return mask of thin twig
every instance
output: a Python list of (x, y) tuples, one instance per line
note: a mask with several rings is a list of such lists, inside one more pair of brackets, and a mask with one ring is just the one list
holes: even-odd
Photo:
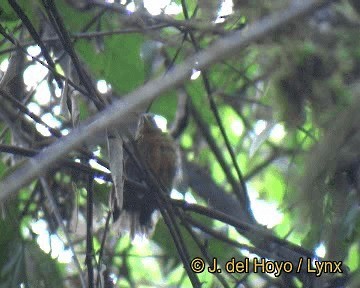
[(85, 90), (81, 87), (66, 77), (60, 74), (53, 68), (37, 57), (30, 55), (25, 48), (20, 45), (19, 42), (6, 32), (5, 28), (0, 24), (0, 34), (1, 34), (14, 45), (15, 45), (15, 49), (19, 48), (25, 54), (35, 61), (39, 63), (50, 71), (51, 71), (53, 75), (63, 80), (68, 82), (73, 88), (85, 95), (87, 94)]
[[(70, 159), (63, 159), (62, 161), (52, 168), (54, 169), (63, 165), (75, 171), (79, 174), (80, 172), (100, 178), (105, 181), (110, 182), (112, 181), (110, 173), (105, 172), (96, 168), (80, 163), (74, 161)], [(5, 153), (9, 153), (15, 155), (20, 155), (26, 157), (33, 157), (39, 153), (39, 151), (30, 148), (26, 148), (12, 145), (0, 144), (0, 152)], [(132, 183), (132, 185), (136, 185), (136, 183)], [(137, 186), (142, 187), (140, 184)], [(131, 180), (126, 180), (129, 181)]]
[(89, 95), (89, 96), (99, 110), (103, 109), (105, 104), (102, 98), (98, 94), (89, 77), (85, 72), (76, 53), (67, 30), (66, 30), (62, 19), (53, 0), (42, 0), (43, 4), (47, 11), (49, 16), (49, 18), (53, 25), (55, 30), (58, 34), (64, 48), (67, 52), (71, 58), (78, 75), (81, 82), (84, 86), (87, 92), (85, 95)]
[[(210, 266), (212, 262), (211, 258), (214, 258), (209, 255), (208, 250), (202, 245), (201, 241), (197, 235), (194, 232), (192, 228), (193, 227), (190, 227), (188, 220), (185, 216), (186, 215), (181, 215), (182, 224), (183, 224), (188, 232), (191, 236), (194, 241), (201, 251), (206, 260), (209, 265)], [(223, 275), (220, 274), (222, 273), (214, 273), (215, 277), (219, 280), (220, 283), (222, 283), (223, 287), (230, 287), (227, 283)]]
[(104, 252), (107, 235), (109, 229), (110, 221), (112, 215), (112, 211), (110, 209), (107, 214), (104, 230), (103, 236), (102, 237), (101, 244), (99, 252), (97, 267), (98, 274), (97, 275), (96, 286), (94, 287), (99, 287), (101, 277), (100, 273), (101, 269), (102, 260)]
[[(213, 93), (207, 71), (205, 70), (201, 70), (201, 78), (203, 82), (207, 95), (210, 107), (225, 143), (227, 149), (232, 161), (233, 166), (238, 176), (239, 182), (240, 180), (241, 189), (237, 189), (237, 183), (233, 182), (233, 191), (242, 205), (248, 212), (250, 218), (255, 221), (252, 211), (246, 185), (241, 171), (236, 159), (236, 157), (231, 145), (223, 124), (213, 96)], [(196, 52), (201, 51), (200, 46), (194, 35), (192, 31), (189, 31), (189, 35)], [(181, 1), (185, 17), (185, 19), (189, 20), (185, 1)], [(232, 175), (230, 171), (226, 176)], [(224, 161), (223, 166), (228, 166)]]
[(216, 210), (210, 209), (206, 207), (195, 204), (191, 204), (180, 200), (170, 200), (173, 204), (181, 208), (185, 211), (190, 211), (215, 219), (232, 226), (241, 231), (254, 234), (258, 237), (262, 237), (267, 240), (277, 244), (283, 246), (291, 247), (292, 250), (306, 257), (315, 258), (321, 258), (312, 253), (305, 249), (286, 240), (281, 239), (274, 235), (270, 233), (267, 229), (240, 221), (231, 216)]
[[(210, 148), (213, 153), (226, 176), (228, 181), (236, 195), (240, 195), (241, 193), (239, 186), (236, 180), (231, 171), (230, 167), (228, 166), (222, 153), (211, 133), (208, 126), (201, 117), (196, 109), (191, 102), (189, 96), (188, 104), (189, 110), (194, 119), (196, 124), (199, 128), (199, 129), (206, 140)], [(245, 210), (247, 215), (247, 219), (253, 223), (256, 222), (249, 206), (246, 206), (246, 202), (240, 201), (239, 202)]]
[(123, 5), (115, 3), (110, 3), (99, 0), (93, 0), (89, 1), (91, 5), (104, 8), (121, 14), (124, 16), (126, 16), (136, 24), (141, 20), (145, 21), (149, 23), (162, 24), (166, 24), (179, 30), (182, 32), (185, 30), (193, 30), (215, 34), (224, 35), (227, 31), (222, 28), (215, 25), (209, 25), (209, 22), (201, 22), (185, 20), (178, 20), (166, 15), (151, 15), (150, 13), (141, 11), (131, 12), (126, 9)]
[[(34, 39), (41, 49), (42, 53), (48, 64), (54, 71), (55, 69), (55, 65), (42, 40), (29, 19), (19, 5), (13, 0), (8, 0), (9, 3), (12, 7), (21, 20), (28, 30), (32, 37)], [(53, 75), (59, 87), (62, 89), (63, 85), (60, 79), (57, 75)]]
[(74, 248), (72, 241), (62, 220), (62, 218), (59, 209), (53, 196), (47, 181), (44, 177), (40, 177), (40, 181), (42, 185), (45, 194), (47, 198), (48, 199), (55, 216), (56, 220), (63, 231), (71, 251), (73, 255), (73, 259), (76, 267), (79, 273), (80, 280), (83, 288), (87, 288), (86, 283), (81, 266)]
[(93, 175), (89, 175), (88, 177), (87, 194), (87, 201), (86, 220), (87, 218), (86, 227), (86, 256), (85, 260), (87, 268), (88, 278), (88, 286), (89, 288), (93, 288), (94, 286), (94, 278), (93, 257), (94, 257), (93, 250), (93, 194)]

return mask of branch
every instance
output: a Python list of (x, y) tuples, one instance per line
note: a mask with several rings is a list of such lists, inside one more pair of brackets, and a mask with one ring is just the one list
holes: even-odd
[(94, 280), (93, 259), (94, 257), (93, 252), (94, 254), (93, 247), (93, 204), (94, 206), (93, 199), (93, 178), (90, 174), (88, 177), (87, 198), (86, 222), (87, 231), (86, 234), (86, 256), (85, 260), (88, 272), (88, 287), (90, 288), (94, 288)]
[(237, 219), (246, 223), (256, 225), (256, 222), (253, 217), (245, 207), (245, 205), (230, 194), (225, 192), (222, 188), (215, 184), (210, 175), (209, 175), (198, 165), (192, 162), (185, 162), (184, 168), (188, 175), (189, 179), (189, 186), (202, 198), (212, 207), (216, 210), (236, 218)]
[(250, 26), (244, 31), (238, 31), (215, 42), (208, 48), (190, 57), (183, 63), (179, 65), (165, 75), (152, 81), (132, 92), (125, 98), (116, 102), (103, 111), (92, 117), (82, 125), (76, 128), (67, 136), (57, 141), (3, 180), (0, 184), (0, 201), (2, 201), (28, 183), (37, 177), (41, 175), (50, 168), (60, 159), (88, 139), (107, 128), (116, 124), (122, 127), (124, 127), (134, 111), (142, 105), (186, 81), (190, 76), (193, 69), (202, 70), (217, 62), (224, 60), (235, 54), (243, 48), (253, 42), (265, 37), (279, 29), (290, 22), (301, 18), (313, 12), (324, 5), (333, 2), (330, 0), (307, 0), (288, 8), (262, 20)]
[[(213, 90), (211, 86), (207, 71), (203, 70), (201, 74), (202, 80), (207, 96), (209, 102), (210, 108), (214, 117), (219, 128), (227, 150), (230, 155), (232, 162), (234, 168), (237, 174), (240, 184), (241, 189), (239, 189), (237, 183), (233, 185), (233, 191), (237, 197), (239, 201), (243, 202), (250, 215), (255, 222), (255, 218), (253, 217), (250, 205), (250, 201), (246, 185), (243, 179), (242, 173), (239, 166), (234, 152), (232, 148), (228, 137), (221, 119), (220, 114), (214, 99), (213, 94)], [(192, 31), (189, 31), (189, 36), (196, 52), (200, 51), (200, 46), (197, 40), (196, 40)], [(185, 18), (189, 20), (186, 6), (184, 1), (181, 1)], [(223, 163), (222, 167), (226, 167), (226, 163)], [(225, 170), (224, 172), (228, 175), (232, 175), (231, 172), (227, 174)], [(230, 179), (234, 177), (230, 177)]]
[[(34, 39), (41, 49), (42, 53), (48, 64), (54, 71), (55, 69), (55, 65), (49, 53), (36, 30), (29, 19), (18, 4), (13, 0), (8, 0), (9, 3), (12, 7), (21, 20), (28, 30), (32, 37)], [(54, 74), (54, 77), (59, 87), (62, 88), (63, 86), (61, 81), (58, 76)]]
[(41, 177), (40, 180), (43, 190), (50, 204), (50, 206), (54, 213), (56, 220), (63, 231), (64, 234), (71, 251), (73, 255), (73, 259), (75, 266), (78, 270), (82, 288), (86, 287), (85, 280), (81, 266), (73, 245), (71, 238), (62, 220), (59, 209), (54, 198), (47, 181), (45, 177)]
[(105, 104), (102, 99), (97, 92), (93, 85), (89, 76), (85, 72), (76, 53), (71, 40), (69, 34), (57, 9), (53, 0), (42, 0), (43, 4), (48, 14), (50, 22), (52, 23), (54, 29), (58, 35), (63, 46), (65, 50), (69, 55), (76, 70), (80, 80), (83, 85), (88, 93), (87, 94), (91, 99), (99, 110), (103, 108)]

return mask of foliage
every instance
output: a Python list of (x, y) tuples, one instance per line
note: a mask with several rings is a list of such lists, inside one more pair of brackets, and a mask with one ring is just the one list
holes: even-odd
[[(185, 1), (170, 1), (160, 14), (150, 14), (157, 1), (108, 1), (36, 0), (9, 1), (0, 7), (0, 121), (0, 181), (5, 184), (25, 163), (36, 162), (36, 154), (46, 155), (47, 147), (61, 142), (63, 138), (74, 137), (116, 101), (123, 101), (125, 108), (137, 96), (138, 87), (151, 87), (152, 79), (162, 79), (191, 57), (217, 44), (221, 48), (222, 40), (241, 31), (245, 34), (252, 25), (263, 23), (266, 32), (233, 55), (227, 55), (206, 69), (197, 72), (195, 64), (187, 80), (129, 113), (125, 123), (93, 135), (42, 173), (38, 173), (19, 191), (8, 196), (0, 190), (0, 287), (192, 287), (338, 287), (358, 287), (360, 282), (359, 265), (359, 208), (360, 182), (359, 123), (360, 69), (359, 6), (357, 1), (302, 1), (318, 3), (307, 15), (291, 19), (279, 29), (270, 29), (271, 21), (259, 22), (264, 18), (302, 8), (293, 1)], [(128, 189), (128, 178), (115, 179), (110, 173), (132, 157), (139, 158), (133, 139), (136, 123), (141, 113), (149, 111), (167, 120), (169, 132), (178, 143), (180, 168), (170, 197), (138, 158), (142, 176), (135, 177), (134, 190), (143, 189), (155, 197), (161, 216), (151, 235), (139, 235), (133, 239), (113, 222), (113, 214), (121, 189)], [(265, 258), (270, 261), (290, 261), (295, 268), (300, 258), (342, 262), (342, 273), (324, 273), (325, 277), (316, 277), (303, 266), (300, 273), (283, 273), (277, 278), (271, 273), (225, 273), (226, 264), (234, 257), (237, 262)], [(209, 268), (216, 257), (221, 273), (192, 273), (189, 263), (200, 256)], [(226, 15), (218, 8), (231, 2), (233, 10)], [(118, 143), (116, 154), (111, 154), (108, 150), (117, 148), (106, 143)], [(119, 155), (117, 163), (109, 155)], [(323, 247), (326, 252), (322, 256), (318, 247)], [(42, 223), (47, 223), (42, 229), (36, 229)], [(177, 12), (170, 15), (170, 7)]]

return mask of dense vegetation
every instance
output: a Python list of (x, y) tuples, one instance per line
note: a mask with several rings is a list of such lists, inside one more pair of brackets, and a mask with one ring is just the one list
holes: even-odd
[[(360, 223), (360, 12), (359, 1), (293, 0), (259, 1), (179, 0), (167, 1), (156, 11), (159, 1), (45, 0), (10, 0), (0, 3), (0, 218), (0, 287), (304, 287), (359, 287)], [(139, 157), (134, 133), (139, 117), (144, 112), (155, 113), (158, 125), (167, 123), (168, 132), (177, 142), (179, 167), (171, 196)], [(133, 238), (113, 223), (114, 207), (121, 205), (123, 191), (130, 186), (136, 191), (146, 191), (146, 201), (159, 209), (159, 219), (151, 235)], [(124, 162), (133, 161), (142, 172), (131, 178)], [(317, 278), (316, 261), (328, 264), (326, 273)], [(255, 263), (268, 260), (267, 273), (257, 273)], [(213, 268), (214, 258), (222, 273), (209, 273), (208, 267)], [(239, 262), (237, 271), (230, 271), (236, 260), (248, 265), (248, 269)]]

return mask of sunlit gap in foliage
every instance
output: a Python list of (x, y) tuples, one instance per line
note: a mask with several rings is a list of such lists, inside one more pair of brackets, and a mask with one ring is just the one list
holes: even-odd
[(274, 141), (275, 142), (279, 142), (285, 137), (286, 133), (285, 128), (283, 124), (276, 124), (272, 129), (270, 136), (270, 140)]
[[(278, 211), (278, 206), (274, 203), (270, 203), (266, 201), (259, 198), (259, 193), (256, 189), (251, 189), (250, 185), (249, 191), (249, 195), (251, 202), (252, 210), (257, 221), (263, 225), (268, 226), (266, 227), (271, 228), (281, 223), (283, 218), (283, 214)], [(265, 141), (269, 139), (270, 140), (275, 142), (279, 142), (283, 139), (285, 135), (285, 131), (283, 125), (271, 123), (263, 120), (260, 120), (255, 123), (254, 128), (254, 133), (253, 138), (254, 138), (252, 146), (258, 146), (250, 148), (250, 157), (252, 157)], [(265, 132), (268, 135), (264, 135)], [(255, 149), (252, 153), (251, 151)], [(272, 187), (267, 187), (270, 189)]]
[(46, 253), (51, 253), (51, 257), (55, 259), (61, 263), (71, 263), (73, 254), (69, 249), (65, 249), (63, 241), (56, 235), (50, 235), (48, 231), (48, 224), (43, 220), (41, 219), (37, 221), (30, 224), (32, 232), (38, 235), (36, 240), (40, 248)]
[(111, 92), (111, 85), (106, 82), (106, 81), (102, 79), (97, 81), (97, 89), (101, 94), (105, 94), (109, 92), (110, 90)]
[(51, 136), (51, 134), (47, 128), (44, 125), (37, 123), (35, 125), (37, 131), (44, 136), (47, 137)]
[[(269, 139), (276, 142), (280, 141), (285, 137), (286, 133), (284, 126), (281, 124), (276, 124), (272, 126)], [(268, 125), (270, 125), (272, 124), (267, 121), (263, 120), (259, 120), (255, 123), (254, 130), (255, 134), (258, 136), (266, 129)]]
[[(31, 89), (36, 87), (38, 91), (38, 87), (37, 87), (44, 78), (48, 73), (48, 69), (39, 63), (38, 62), (34, 62), (34, 64), (29, 66), (24, 72), (24, 82), (27, 87), (28, 92)], [(27, 58), (30, 62), (31, 61), (33, 57), (37, 57), (40, 55), (41, 49), (37, 46), (31, 46), (27, 48), (27, 54), (28, 52)], [(48, 102), (44, 104), (45, 106)], [(33, 56), (31, 57), (28, 55)]]
[[(53, 115), (49, 113), (47, 113), (41, 116), (41, 120), (49, 126), (49, 127), (54, 128), (59, 128), (61, 125), (60, 121), (53, 117)], [(42, 135), (47, 136), (51, 136), (50, 130), (41, 124), (38, 124), (37, 122), (36, 127), (37, 129)]]
[(249, 189), (249, 194), (252, 210), (254, 214), (255, 219), (261, 224), (267, 227), (268, 228), (272, 228), (277, 225), (280, 224), (283, 218), (283, 214), (279, 211), (277, 205), (273, 203), (270, 203), (264, 200), (259, 199), (259, 197), (258, 192), (250, 188)]
[(34, 96), (34, 99), (41, 105), (46, 105), (49, 103), (50, 99), (50, 92), (48, 88), (47, 83), (46, 81), (43, 81), (47, 74), (48, 74), (48, 69), (43, 66), (39, 64), (33, 64), (28, 67), (24, 72), (24, 82), (26, 86), (27, 91), (31, 91), (29, 90), (36, 88), (36, 92)]
[[(90, 159), (89, 163), (91, 167), (99, 170), (110, 174), (112, 172), (105, 167), (99, 164), (96, 160), (92, 159)], [(105, 181), (104, 181), (102, 177), (98, 177), (95, 175), (94, 175), (95, 177), (94, 179), (97, 183), (102, 184), (107, 182)], [(98, 146), (96, 150), (92, 153), (96, 156), (99, 157), (101, 157), (101, 150), (99, 146)]]
[(194, 69), (193, 68), (192, 74), (190, 78), (191, 80), (195, 80), (201, 75), (201, 71)]
[[(165, 14), (170, 15), (174, 15), (178, 14), (182, 12), (182, 9), (180, 5), (177, 5), (174, 1), (168, 0), (159, 0), (155, 1), (151, 0), (144, 0), (144, 6), (150, 14), (154, 15)], [(126, 6), (126, 7), (128, 11), (133, 12), (135, 11), (135, 6), (133, 1)], [(120, 4), (126, 4), (127, 1), (123, 0), (122, 0)], [(112, 1), (107, 1), (110, 2)]]
[(323, 257), (326, 255), (326, 248), (324, 244), (324, 243), (321, 242), (315, 249), (315, 253), (317, 256), (322, 258)]
[(172, 190), (170, 195), (172, 199), (182, 200), (184, 199), (184, 195), (177, 190), (175, 189)]
[(257, 121), (254, 127), (254, 131), (256, 135), (260, 135), (266, 128), (267, 124), (267, 121), (262, 120), (258, 120), (260, 121)]
[[(159, 285), (148, 286), (144, 286), (140, 285), (135, 287), (165, 287), (160, 284), (163, 279), (160, 265), (159, 261), (162, 257), (163, 253), (162, 249), (154, 242), (148, 238), (139, 236), (138, 238), (136, 235), (134, 240), (132, 240), (133, 246), (129, 255), (128, 253), (128, 261), (138, 268), (142, 269), (137, 271), (137, 275), (142, 278), (151, 280), (154, 284), (155, 283)], [(117, 287), (128, 287), (130, 286), (121, 285), (121, 281)], [(129, 239), (129, 234), (126, 234), (125, 238)], [(150, 250), (153, 253), (149, 253)]]
[[(157, 257), (152, 257), (149, 253), (149, 251), (154, 250), (154, 249), (159, 251), (160, 254), (160, 251), (157, 245), (150, 241), (150, 239), (144, 235), (136, 234), (134, 238), (134, 239), (131, 240), (131, 243), (134, 244), (133, 251), (134, 251), (136, 255), (149, 255), (149, 256), (144, 257), (140, 260), (143, 268), (150, 273), (150, 277), (153, 269), (153, 273), (157, 273), (157, 271), (160, 271), (159, 263), (157, 261)], [(130, 240), (129, 234), (125, 234), (124, 236)], [(160, 212), (159, 211), (155, 212), (158, 213), (155, 217), (159, 217)]]
[(160, 115), (155, 115), (154, 118), (155, 121), (157, 126), (164, 132), (168, 131), (167, 130), (167, 119), (164, 117)]
[(147, 246), (149, 243), (149, 239), (143, 235), (137, 234), (135, 234), (134, 239), (131, 240), (131, 243), (135, 245), (137, 247), (147, 247)]
[(217, 18), (215, 21), (215, 23), (221, 23), (225, 21), (225, 17), (232, 14), (233, 12), (233, 1), (231, 0), (224, 0), (221, 5), (220, 9), (219, 9)]
[(240, 136), (242, 135), (244, 131), (244, 127), (243, 123), (239, 120), (233, 120), (230, 125), (232, 131), (236, 136)]
[(63, 129), (61, 132), (63, 136), (64, 136), (68, 135), (70, 131), (67, 129)]
[(197, 203), (196, 199), (194, 197), (191, 192), (182, 193), (177, 190), (178, 189), (173, 189), (170, 195), (172, 199), (183, 200), (184, 200), (188, 203), (195, 204)]
[(9, 60), (7, 59), (6, 59), (2, 61), (0, 65), (0, 71), (3, 73), (5, 73), (7, 69), (9, 64)]
[[(27, 49), (28, 54), (34, 57), (36, 57), (40, 55), (41, 51), (40, 47), (37, 45), (33, 45), (35, 46), (29, 46)], [(30, 56), (27, 56), (28, 60), (32, 60)]]
[(37, 103), (31, 102), (27, 105), (27, 107), (29, 110), (30, 111), (35, 114), (35, 115), (40, 116), (41, 110), (40, 106)]
[[(35, 115), (40, 116), (41, 112), (41, 106), (49, 106), (51, 99), (51, 95), (46, 77), (48, 73), (48, 69), (39, 63), (35, 63), (26, 68), (23, 75), (24, 79), (24, 83), (26, 86), (26, 90), (29, 91), (36, 89), (36, 91), (33, 97), (33, 101), (28, 103), (27, 106), (30, 112), (34, 113)], [(61, 124), (52, 114), (47, 113), (41, 116), (41, 118), (49, 127), (55, 128), (59, 128)], [(50, 136), (51, 134), (49, 130), (43, 124), (36, 123), (35, 127), (38, 131), (38, 132), (44, 136)], [(35, 57), (40, 54), (40, 50), (38, 46), (31, 46), (27, 48), (27, 52), (31, 55)], [(58, 98), (60, 94), (60, 90), (58, 87), (55, 91), (55, 94)], [(28, 116), (24, 116), (31, 121), (34, 121)], [(6, 67), (6, 62), (1, 65)], [(30, 55), (27, 59), (31, 60)]]
[(53, 112), (55, 116), (60, 116), (61, 110), (60, 106), (58, 105), (57, 105), (53, 107), (52, 112)]

